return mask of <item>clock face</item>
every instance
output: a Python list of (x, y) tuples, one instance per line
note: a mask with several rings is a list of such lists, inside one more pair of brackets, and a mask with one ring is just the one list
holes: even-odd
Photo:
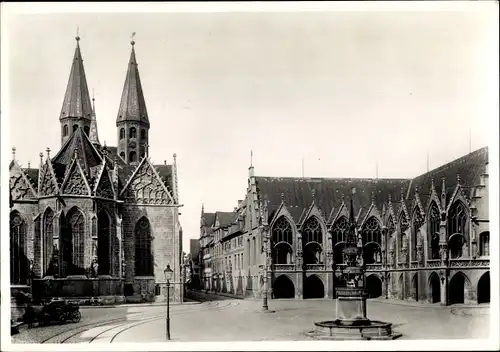
[(136, 147), (136, 143), (134, 142), (130, 142), (129, 145), (130, 148), (135, 148)]

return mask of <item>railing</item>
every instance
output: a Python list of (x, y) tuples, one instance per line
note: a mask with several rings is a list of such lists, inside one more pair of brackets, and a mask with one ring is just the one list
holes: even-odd
[(366, 264), (366, 270), (370, 271), (373, 270), (381, 270), (382, 266), (382, 263), (375, 263), (371, 264)]
[(431, 260), (428, 260), (427, 263), (427, 267), (440, 267), (441, 265), (441, 260), (439, 259), (435, 259)]
[(449, 266), (452, 267), (466, 267), (470, 266), (479, 267), (489, 267), (491, 261), (487, 260), (482, 260), (462, 259), (450, 259), (449, 262)]
[(410, 264), (410, 268), (418, 268), (419, 266), (419, 265), (418, 261), (412, 261)]
[(397, 263), (397, 268), (408, 268), (408, 263)]
[(295, 264), (274, 264), (273, 267), (274, 271), (295, 271)]
[(325, 265), (323, 264), (307, 264), (306, 266), (306, 270), (311, 271), (324, 271), (325, 269)]

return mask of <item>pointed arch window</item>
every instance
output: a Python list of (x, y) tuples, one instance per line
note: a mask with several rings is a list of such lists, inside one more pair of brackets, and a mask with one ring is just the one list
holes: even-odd
[(136, 133), (137, 135), (136, 129), (135, 127), (131, 127), (129, 130), (129, 138), (136, 138)]
[(135, 227), (135, 276), (154, 276), (153, 269), (152, 243), (150, 222), (146, 217), (142, 217), (137, 223)]
[(26, 254), (26, 225), (23, 219), (17, 211), (13, 211), (10, 216), (10, 249), (11, 253), (10, 258), (10, 276), (11, 284), (26, 284), (26, 276), (28, 265)]
[(362, 230), (363, 254), (365, 264), (381, 263), (381, 251), (380, 247), (381, 243), (381, 230), (379, 222), (375, 217), (370, 217), (366, 222)]
[(429, 257), (434, 260), (436, 259), (440, 259), (439, 246), (440, 230), (440, 226), (441, 218), (439, 210), (436, 204), (433, 202), (430, 208), (429, 217), (429, 244), (430, 250)]
[(275, 223), (272, 228), (273, 252), (272, 250), (273, 264), (291, 264), (293, 260), (292, 259), (292, 252), (293, 239), (292, 228), (288, 220), (282, 215)]
[(51, 208), (47, 208), (43, 221), (43, 239), (42, 243), (43, 249), (42, 251), (43, 255), (43, 273), (46, 274), (49, 268), (52, 257), (53, 247), (53, 240), (54, 234), (53, 229), (54, 213)]
[(323, 236), (321, 226), (317, 218), (313, 216), (306, 221), (303, 228), (303, 247), (304, 264), (322, 264), (322, 238)]
[(125, 128), (121, 128), (120, 131), (120, 135), (119, 139), (121, 140), (125, 138)]
[(80, 275), (85, 273), (84, 262), (84, 256), (85, 248), (84, 244), (85, 240), (85, 222), (82, 212), (74, 208), (68, 215), (67, 222), (67, 228), (64, 235), (62, 252), (63, 254), (63, 276), (72, 275)]
[(463, 248), (467, 240), (466, 234), (467, 214), (466, 216), (465, 208), (462, 203), (457, 201), (452, 206), (448, 214), (448, 237), (449, 235), (448, 245), (450, 253), (450, 257), (454, 259), (462, 257), (463, 253)]
[(343, 254), (343, 250), (345, 246), (346, 237), (349, 229), (349, 224), (347, 218), (343, 216), (335, 222), (333, 229), (332, 234), (334, 253), (334, 262), (337, 264), (343, 264), (344, 262)]
[(412, 217), (413, 225), (413, 226), (411, 234), (411, 242), (412, 252), (411, 250), (412, 255), (411, 260), (413, 261), (417, 260), (418, 235), (421, 227), (423, 223), (423, 221), (422, 217), (418, 208), (416, 208), (413, 214), (413, 219)]
[(137, 153), (135, 151), (131, 151), (129, 154), (130, 158), (129, 156), (129, 161), (132, 162), (136, 162), (137, 160)]
[(66, 136), (64, 137), (68, 136), (69, 130), (69, 128), (67, 124), (66, 123), (63, 127), (63, 136)]
[(407, 248), (407, 240), (406, 233), (404, 233), (408, 230), (409, 226), (408, 219), (405, 212), (403, 211), (402, 210), (399, 220), (400, 228), (400, 232), (398, 241), (399, 247), (400, 260), (406, 259), (402, 257), (403, 253), (402, 255), (401, 249), (403, 248)]
[(98, 233), (97, 235), (98, 239), (97, 248), (98, 270), (98, 275), (110, 275), (110, 217), (106, 211), (102, 210), (98, 216)]

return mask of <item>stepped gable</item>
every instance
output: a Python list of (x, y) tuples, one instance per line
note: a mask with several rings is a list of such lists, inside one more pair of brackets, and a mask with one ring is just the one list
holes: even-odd
[(344, 196), (346, 200), (351, 197), (352, 189), (357, 189), (353, 198), (353, 204), (357, 211), (355, 215), (361, 210), (358, 223), (364, 218), (372, 202), (372, 191), (376, 206), (381, 210), (383, 203), (387, 202), (389, 195), (394, 199), (398, 198), (401, 192), (401, 188), (407, 190), (410, 180), (406, 179), (371, 179), (349, 178), (303, 178), (281, 177), (256, 177), (257, 192), (260, 198), (268, 201), (269, 222), (273, 218), (283, 199), (288, 210), (297, 224), (300, 220), (301, 215), (311, 206), (313, 199), (312, 190), (315, 189), (315, 204), (325, 216), (329, 215), (333, 208), (338, 209), (342, 202), (340, 197)]
[(82, 167), (88, 179), (95, 178), (98, 170), (97, 166), (102, 165), (102, 157), (95, 147), (92, 144), (87, 136), (79, 126), (66, 142), (57, 154), (52, 160), (52, 161), (58, 182), (61, 183), (65, 175), (66, 169), (71, 162), (75, 154), (75, 150), (77, 150), (77, 156)]
[(442, 178), (445, 178), (446, 190), (446, 194), (447, 202), (451, 197), (456, 187), (457, 174), (460, 175), (460, 184), (467, 194), (472, 187), (479, 185), (480, 181), (480, 177), (486, 170), (486, 165), (488, 161), (488, 148), (484, 147), (430, 171), (413, 179), (411, 183), (411, 189), (408, 198), (412, 200), (415, 194), (415, 188), (418, 187), (419, 191), (419, 196), (423, 207), (426, 208), (431, 194), (431, 189), (432, 179), (434, 179), (435, 189), (439, 197), (442, 191)]

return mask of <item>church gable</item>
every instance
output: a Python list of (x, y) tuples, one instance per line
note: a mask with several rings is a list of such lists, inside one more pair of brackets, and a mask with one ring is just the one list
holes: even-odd
[(39, 196), (44, 196), (55, 195), (58, 189), (57, 184), (52, 166), (48, 160), (41, 171), (39, 186)]
[(138, 166), (122, 191), (120, 195), (124, 196), (126, 202), (130, 203), (147, 204), (165, 205), (173, 203), (173, 199), (167, 188), (156, 171), (147, 158), (144, 158)]
[(10, 181), (9, 181), (12, 200), (36, 199), (37, 197), (36, 193), (34, 189), (28, 180), (26, 176), (19, 166), (15, 161), (10, 170)]
[(90, 188), (83, 173), (83, 171), (80, 166), (76, 159), (74, 159), (66, 176), (61, 188), (62, 194), (71, 195), (90, 195)]
[(111, 199), (114, 199), (114, 188), (111, 181), (107, 167), (104, 165), (101, 170), (98, 181), (96, 184), (95, 191), (95, 195), (99, 197)]

